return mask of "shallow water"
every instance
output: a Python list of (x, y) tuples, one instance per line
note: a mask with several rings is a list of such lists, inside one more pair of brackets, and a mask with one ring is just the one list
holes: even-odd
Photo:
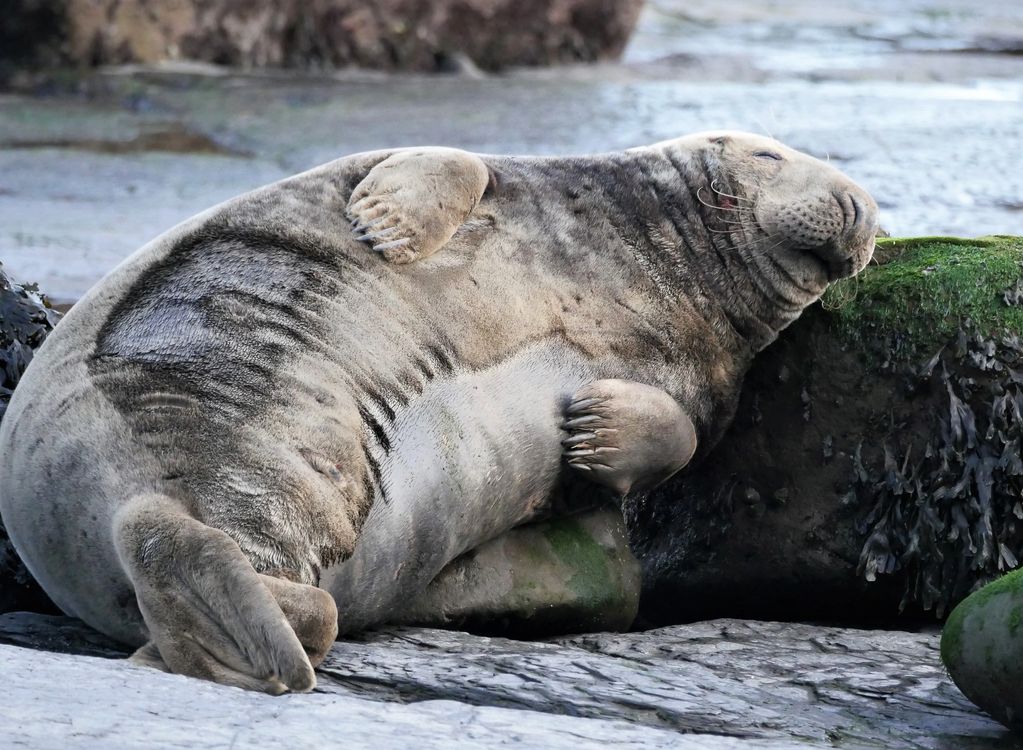
[(228, 197), (349, 152), (413, 144), (443, 144), (485, 152), (578, 153), (628, 147), (708, 128), (737, 128), (771, 134), (797, 148), (832, 161), (870, 190), (883, 208), (882, 225), (893, 235), (1023, 233), (1023, 30), (1023, 3), (848, 1), (839, 10), (805, 2), (716, 3), (700, 0), (659, 0), (649, 6), (620, 64), (515, 72), (499, 76), (389, 76), (370, 73), (237, 75), (210, 68), (108, 71), (80, 82), (38, 85), (32, 92), (0, 96), (0, 258), (18, 278), (37, 281), (57, 299), (74, 299), (131, 251), (179, 221)]

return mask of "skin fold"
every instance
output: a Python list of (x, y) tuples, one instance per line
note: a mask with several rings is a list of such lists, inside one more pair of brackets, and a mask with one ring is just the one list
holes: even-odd
[(742, 378), (754, 356), (835, 280), (855, 274), (870, 260), (877, 228), (877, 207), (868, 194), (832, 167), (766, 138), (740, 133), (703, 133), (624, 152), (566, 158), (479, 156), (452, 149), (409, 149), (352, 155), (217, 206), (154, 240), (113, 271), (70, 311), (31, 363), (0, 427), (0, 512), (17, 550), (46, 591), (65, 612), (138, 649), (136, 661), (180, 673), (271, 693), (312, 689), (314, 671), (336, 635), (381, 623), (423, 591), (451, 559), (525, 522), (555, 511), (567, 482), (592, 483), (616, 495), (652, 488), (714, 445), (731, 419)]

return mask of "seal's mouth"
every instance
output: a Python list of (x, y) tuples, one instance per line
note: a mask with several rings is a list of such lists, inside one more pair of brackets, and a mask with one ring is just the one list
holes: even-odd
[(801, 246), (796, 247), (795, 251), (816, 264), (820, 271), (822, 276), (829, 283), (853, 274), (855, 270), (853, 258), (838, 257), (834, 247), (826, 245), (817, 247)]
[(815, 262), (821, 271), (821, 275), (825, 277), (829, 283), (836, 278), (835, 274), (839, 273), (841, 264), (836, 262), (826, 254), (828, 248), (824, 247), (814, 247), (798, 246), (794, 248), (795, 252)]
[(798, 248), (802, 252), (815, 260), (820, 266), (826, 275), (828, 283), (854, 276), (868, 264), (876, 248), (876, 237), (872, 237), (869, 242), (869, 247), (857, 248), (852, 252), (840, 253), (835, 247), (828, 245), (814, 248), (810, 247)]

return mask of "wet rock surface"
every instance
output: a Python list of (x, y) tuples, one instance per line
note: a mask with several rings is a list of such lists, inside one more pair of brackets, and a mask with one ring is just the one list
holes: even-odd
[(1, 57), (16, 63), (60, 63), (90, 66), (185, 59), (243, 67), (333, 68), (351, 66), (386, 69), (430, 71), (462, 55), (484, 68), (601, 60), (620, 55), (639, 15), (643, 0), (431, 0), (340, 0), (239, 2), (232, 0), (162, 2), (157, 0), (71, 0), (47, 4), (32, 0), (15, 0), (6, 15), (18, 17), (17, 34), (0, 33), (0, 45), (7, 40), (9, 52)]
[(131, 652), (121, 644), (89, 627), (80, 620), (60, 615), (51, 615), (22, 611), (0, 614), (0, 644), (55, 653), (106, 658), (125, 658)]
[[(29, 615), (0, 617), (0, 643), (0, 658), (5, 666), (5, 700), (0, 706), (0, 739), (6, 747), (214, 747), (233, 739), (237, 748), (283, 742), (288, 747), (316, 747), (316, 743), (345, 741), (346, 746), (488, 747), (509, 744), (525, 747), (603, 746), (697, 748), (944, 748), (962, 750), (1017, 747), (1007, 731), (972, 707), (945, 676), (938, 660), (937, 635), (724, 620), (621, 635), (597, 634), (544, 642), (522, 642), (426, 629), (395, 629), (336, 644), (319, 673), (315, 693), (272, 698), (137, 667), (124, 662), (73, 655), (75, 625)], [(83, 653), (98, 655), (96, 642), (81, 631)], [(64, 653), (40, 651), (57, 641)]]

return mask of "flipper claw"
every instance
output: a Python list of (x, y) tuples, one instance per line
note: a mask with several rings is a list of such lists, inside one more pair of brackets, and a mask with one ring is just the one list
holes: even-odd
[(600, 415), (588, 414), (587, 415), (579, 416), (565, 422), (562, 428), (570, 430), (577, 429), (593, 423), (601, 421), (602, 417)]
[(384, 215), (367, 221), (360, 221), (354, 225), (354, 230), (357, 232), (362, 232), (380, 223), (389, 217), (389, 213)]
[(563, 445), (569, 447), (577, 445), (596, 438), (598, 434), (591, 432), (584, 432), (580, 433), (575, 433), (561, 441)]
[(363, 242), (367, 241), (372, 242), (377, 239), (382, 238), (386, 238), (398, 231), (398, 227), (390, 227), (377, 231), (363, 234), (357, 237), (359, 241)]
[[(376, 164), (351, 193), (346, 210), (347, 217), (356, 221), (352, 226), (357, 240), (373, 243), (373, 249), (382, 252), (389, 262), (401, 264), (427, 257), (449, 242), (481, 200), (490, 180), (490, 171), (478, 156), (454, 149), (432, 148), (397, 151)], [(387, 238), (387, 243), (375, 244), (376, 240)], [(387, 227), (374, 232), (368, 231), (375, 227)]]
[(587, 398), (573, 401), (566, 409), (566, 413), (573, 414), (586, 410), (602, 401), (600, 398)]
[(574, 394), (564, 412), (566, 418), (561, 427), (569, 434), (561, 441), (566, 463), (573, 469), (588, 472), (590, 480), (607, 487), (620, 497), (635, 489), (649, 489), (668, 478), (688, 463), (696, 448), (696, 432), (691, 420), (675, 399), (664, 390), (637, 382), (611, 379), (590, 382)]
[(400, 239), (394, 240), (374, 245), (373, 250), (380, 252), (384, 252), (388, 250), (398, 248), (406, 245), (410, 242), (410, 238), (402, 238)]

